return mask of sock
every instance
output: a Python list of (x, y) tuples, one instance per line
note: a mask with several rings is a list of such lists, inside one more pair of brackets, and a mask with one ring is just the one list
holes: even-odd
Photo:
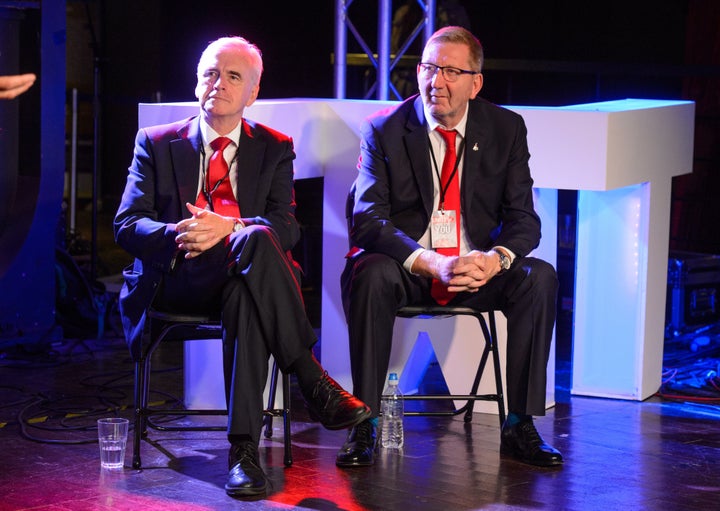
[(293, 364), (292, 369), (298, 379), (298, 383), (301, 389), (308, 390), (312, 389), (315, 384), (323, 375), (325, 371), (315, 357), (312, 351), (308, 348)]
[(516, 424), (532, 419), (530, 415), (521, 414), (510, 412), (507, 416), (506, 422), (508, 426), (513, 426)]

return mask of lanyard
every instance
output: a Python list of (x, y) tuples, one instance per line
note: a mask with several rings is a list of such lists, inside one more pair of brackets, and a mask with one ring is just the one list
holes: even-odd
[(456, 154), (456, 161), (451, 174), (444, 187), (442, 181), (442, 180), (430, 138), (428, 133), (428, 142), (435, 173), (438, 179), (440, 195), (439, 200), (439, 209), (444, 211), (444, 202), (445, 194), (456, 174), (458, 170), (460, 162), (464, 154), (465, 142), (465, 137), (462, 138), (460, 146)]
[(201, 191), (211, 211), (214, 211), (212, 200), (212, 195), (218, 188), (224, 180), (229, 178), (230, 170), (237, 160), (239, 147), (236, 147), (235, 153), (229, 164), (227, 173), (215, 183), (211, 190), (209, 187), (209, 176), (207, 172), (206, 159), (206, 155), (203, 142), (201, 139), (199, 146), (200, 147), (201, 159), (202, 186)]

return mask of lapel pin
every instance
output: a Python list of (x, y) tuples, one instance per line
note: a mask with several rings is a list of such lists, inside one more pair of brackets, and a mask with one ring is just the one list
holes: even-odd
[(479, 143), (475, 142), (472, 149), (473, 151), (477, 151), (479, 150), (478, 145), (478, 144)]

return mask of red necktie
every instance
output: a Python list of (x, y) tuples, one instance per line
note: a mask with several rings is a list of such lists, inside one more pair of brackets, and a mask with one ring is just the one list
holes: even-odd
[[(442, 190), (444, 190), (444, 203), (439, 205), (442, 210), (454, 210), (456, 217), (456, 232), (458, 239), (456, 240), (455, 247), (449, 248), (436, 248), (437, 252), (443, 255), (451, 256), (459, 254), (460, 216), (460, 200), (458, 172), (452, 173), (455, 169), (457, 157), (456, 152), (456, 139), (457, 131), (453, 130), (446, 130), (439, 127), (436, 129), (446, 143), (446, 150), (441, 172), (441, 195), (441, 200), (443, 200), (443, 195)], [(457, 294), (449, 292), (446, 286), (436, 279), (432, 279), (431, 294), (437, 303), (441, 305), (445, 305)]]
[(205, 190), (199, 194), (196, 203), (198, 207), (205, 208), (208, 204), (206, 192), (212, 199), (212, 210), (217, 213), (224, 216), (239, 217), (239, 206), (233, 192), (230, 180), (228, 165), (223, 155), (223, 151), (232, 142), (228, 137), (218, 137), (210, 143), (213, 153), (210, 158), (206, 176), (206, 181), (203, 186)]

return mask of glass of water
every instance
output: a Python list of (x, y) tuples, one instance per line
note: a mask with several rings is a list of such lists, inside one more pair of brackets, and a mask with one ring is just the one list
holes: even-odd
[(115, 418), (102, 418), (97, 421), (101, 463), (103, 469), (117, 470), (123, 468), (128, 431), (129, 419), (113, 417)]

